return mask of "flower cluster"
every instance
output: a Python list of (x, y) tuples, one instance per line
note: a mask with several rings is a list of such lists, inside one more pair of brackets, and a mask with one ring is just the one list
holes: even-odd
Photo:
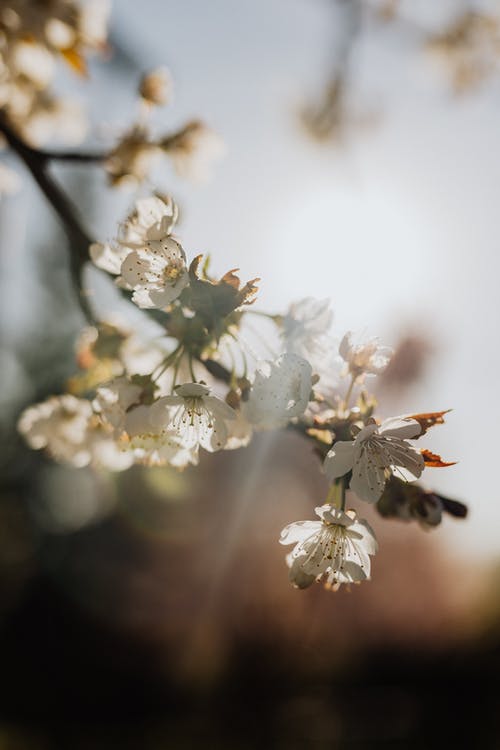
[(17, 131), (25, 140), (34, 145), (43, 144), (53, 136), (58, 136), (71, 143), (78, 143), (83, 139), (86, 129), (86, 123), (79, 105), (71, 99), (56, 96), (50, 88), (54, 78), (57, 60), (62, 59), (81, 75), (85, 74), (86, 68), (85, 56), (87, 52), (103, 50), (106, 42), (107, 22), (110, 8), (107, 0), (96, 0), (81, 4), (73, 0), (55, 0), (50, 3), (41, 3), (34, 0), (6, 0), (0, 10), (0, 108)]
[(31, 447), (46, 450), (53, 458), (79, 467), (88, 465), (113, 471), (125, 470), (134, 463), (182, 468), (198, 463), (200, 451), (234, 450), (248, 444), (255, 432), (291, 428), (303, 435), (321, 458), (330, 489), (322, 506), (315, 509), (320, 520), (291, 523), (282, 532), (280, 543), (296, 545), (287, 558), (291, 583), (301, 589), (320, 579), (330, 588), (367, 580), (377, 543), (372, 527), (353, 510), (345, 508), (348, 489), (360, 500), (376, 506), (382, 515), (415, 520), (427, 528), (439, 524), (443, 510), (459, 516), (463, 507), (414, 484), (426, 468), (452, 465), (415, 444), (432, 426), (443, 423), (445, 412), (398, 416), (381, 421), (375, 417), (376, 399), (366, 391), (366, 383), (386, 369), (392, 352), (374, 339), (362, 341), (350, 332), (336, 339), (331, 332), (333, 315), (328, 301), (308, 298), (294, 302), (284, 315), (264, 315), (275, 329), (274, 342), (279, 342), (272, 358), (261, 358), (245, 341), (247, 321), (257, 290), (255, 278), (242, 285), (234, 270), (216, 280), (200, 255), (190, 259), (176, 234), (177, 207), (170, 197), (155, 195), (138, 200), (111, 242), (91, 244), (90, 257), (97, 267), (112, 275), (125, 296), (159, 324), (160, 335), (149, 339), (136, 330), (104, 322), (84, 333), (78, 345), (77, 360), (80, 369), (68, 383), (69, 392), (28, 408), (20, 417), (19, 429)]

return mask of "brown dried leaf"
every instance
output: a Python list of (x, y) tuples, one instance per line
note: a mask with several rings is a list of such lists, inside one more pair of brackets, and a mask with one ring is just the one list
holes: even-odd
[(450, 412), (452, 410), (450, 409), (438, 412), (422, 413), (407, 416), (409, 417), (406, 418), (415, 420), (420, 424), (421, 430), (419, 437), (427, 432), (427, 430), (435, 425), (444, 423), (444, 415)]
[(423, 457), (424, 457), (425, 465), (431, 467), (446, 467), (451, 466), (456, 464), (458, 462), (447, 462), (443, 461), (439, 455), (431, 452), (431, 451), (424, 449), (420, 451)]

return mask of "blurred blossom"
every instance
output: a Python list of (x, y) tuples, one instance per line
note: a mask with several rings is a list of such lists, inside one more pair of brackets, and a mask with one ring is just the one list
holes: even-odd
[(342, 339), (339, 348), (339, 352), (346, 365), (347, 370), (354, 380), (367, 375), (377, 375), (383, 372), (387, 366), (392, 355), (392, 349), (384, 346), (380, 346), (377, 339), (373, 339), (363, 342), (355, 340), (352, 332), (347, 332)]
[(135, 126), (122, 137), (106, 159), (106, 168), (112, 185), (133, 185), (144, 181), (161, 155), (161, 151), (157, 144), (151, 142), (148, 134), (143, 126)]
[(57, 63), (64, 60), (78, 75), (86, 75), (85, 54), (90, 50), (101, 49), (105, 40), (109, 3), (102, 0), (82, 4), (69, 0), (57, 0), (49, 4), (19, 0), (8, 0), (0, 10), (0, 105), (12, 126), (32, 145), (39, 146), (54, 138), (70, 144), (76, 144), (82, 141), (86, 134), (86, 121), (81, 107), (68, 97), (57, 95), (50, 87), (53, 81)]
[(155, 106), (163, 106), (170, 102), (172, 91), (172, 80), (168, 69), (164, 67), (160, 67), (145, 74), (140, 81), (139, 93), (146, 103)]
[(188, 123), (177, 133), (172, 136), (168, 136), (159, 142), (159, 146), (171, 157), (175, 169), (180, 176), (188, 178), (194, 181), (204, 181), (209, 177), (213, 163), (224, 154), (225, 148), (222, 139), (211, 129), (202, 122), (196, 120)]
[(443, 64), (451, 77), (454, 87), (457, 92), (468, 90), (482, 81), (499, 68), (500, 54), (500, 21), (496, 16), (484, 14), (472, 10), (464, 13), (446, 30), (430, 38), (428, 42), (428, 49), (435, 59)]

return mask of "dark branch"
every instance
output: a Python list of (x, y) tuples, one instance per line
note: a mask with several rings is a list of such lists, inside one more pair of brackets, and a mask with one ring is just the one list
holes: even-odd
[(87, 297), (81, 287), (81, 277), (83, 268), (89, 258), (88, 249), (92, 241), (80, 223), (75, 208), (51, 176), (48, 170), (50, 156), (31, 147), (24, 143), (14, 131), (6, 120), (5, 116), (0, 113), (0, 129), (9, 145), (25, 165), (59, 218), (70, 242), (70, 263), (73, 280), (78, 290), (79, 300), (83, 313), (89, 320), (93, 318)]
[(90, 152), (86, 153), (70, 151), (54, 151), (45, 150), (41, 151), (36, 151), (37, 155), (45, 161), (52, 161), (86, 163), (94, 163), (99, 164), (105, 161), (108, 157), (108, 153), (102, 152)]

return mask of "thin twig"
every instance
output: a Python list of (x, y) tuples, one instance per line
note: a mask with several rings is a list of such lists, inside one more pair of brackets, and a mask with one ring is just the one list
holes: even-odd
[(105, 152), (91, 152), (61, 151), (55, 151), (43, 150), (36, 153), (46, 161), (74, 162), (87, 163), (94, 163), (98, 164), (103, 162), (108, 158), (109, 154)]

